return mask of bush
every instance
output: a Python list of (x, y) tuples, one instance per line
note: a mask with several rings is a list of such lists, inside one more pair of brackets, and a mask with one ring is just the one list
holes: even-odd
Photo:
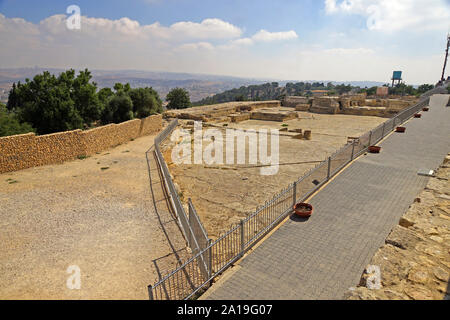
[(191, 103), (190, 101), (189, 94), (185, 89), (181, 88), (174, 88), (167, 94), (166, 99), (169, 102), (167, 106), (168, 109), (181, 109), (191, 107)]
[(155, 114), (162, 112), (162, 102), (157, 92), (152, 88), (145, 87), (147, 88), (143, 88), (131, 89), (128, 93), (133, 103), (133, 111), (135, 116), (139, 118), (143, 118)]
[(131, 98), (123, 91), (119, 91), (116, 95), (112, 96), (108, 101), (103, 111), (101, 120), (105, 124), (113, 122), (114, 123), (119, 123), (133, 119), (133, 104)]
[(5, 105), (0, 104), (0, 136), (7, 136), (32, 132), (35, 130), (27, 123), (20, 123), (15, 114), (7, 110)]

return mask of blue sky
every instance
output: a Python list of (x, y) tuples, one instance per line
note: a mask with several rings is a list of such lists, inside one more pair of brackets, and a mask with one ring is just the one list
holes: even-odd
[[(0, 0), (0, 41), (10, 44), (6, 51), (0, 52), (0, 67), (34, 66), (63, 67), (89, 67), (95, 69), (134, 69), (222, 74), (237, 76), (299, 80), (315, 79), (334, 80), (371, 80), (386, 81), (393, 69), (403, 70), (413, 83), (436, 81), (442, 64), (446, 33), (450, 30), (450, 0), (275, 0), (149, 0), (113, 1)], [(82, 18), (80, 31), (65, 30), (66, 8), (73, 4), (80, 6)]]

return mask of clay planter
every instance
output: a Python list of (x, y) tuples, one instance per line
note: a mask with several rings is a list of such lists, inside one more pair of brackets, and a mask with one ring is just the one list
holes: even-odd
[(294, 207), (294, 211), (297, 216), (302, 217), (309, 217), (311, 216), (313, 212), (313, 206), (307, 203), (297, 203)]
[(396, 127), (396, 128), (395, 132), (402, 133), (404, 133), (406, 129), (405, 127)]
[(369, 152), (372, 153), (380, 153), (381, 147), (377, 146), (369, 146)]
[(414, 118), (421, 118), (421, 114), (417, 113), (415, 115), (414, 113)]
[(422, 107), (422, 111), (426, 112), (430, 110), (429, 109), (428, 107), (424, 107), (423, 109)]

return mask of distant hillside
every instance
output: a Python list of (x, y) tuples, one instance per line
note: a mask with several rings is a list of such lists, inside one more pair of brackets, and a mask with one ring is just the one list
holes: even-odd
[[(179, 87), (185, 88), (190, 94), (191, 101), (197, 101), (220, 92), (245, 85), (265, 83), (261, 80), (240, 78), (236, 77), (198, 74), (159, 72), (132, 70), (91, 70), (93, 76), (93, 80), (97, 83), (99, 88), (113, 87), (115, 83), (130, 83), (131, 88), (144, 87), (153, 87), (159, 94), (163, 100), (172, 88)], [(47, 71), (53, 74), (58, 74), (66, 70), (61, 69), (36, 67), (34, 68), (16, 68), (0, 69), (0, 100), (6, 102), (9, 91), (13, 83), (19, 81), (24, 82), (26, 78), (32, 79), (35, 75)]]
[(360, 88), (345, 84), (335, 85), (330, 82), (326, 84), (322, 82), (315, 82), (311, 83), (307, 82), (298, 82), (296, 83), (288, 82), (284, 87), (280, 86), (278, 82), (273, 82), (257, 85), (243, 86), (217, 94), (194, 103), (196, 106), (236, 101), (249, 101), (272, 100), (280, 100), (287, 96), (311, 95), (311, 90), (328, 90), (330, 94), (340, 94), (358, 89)]

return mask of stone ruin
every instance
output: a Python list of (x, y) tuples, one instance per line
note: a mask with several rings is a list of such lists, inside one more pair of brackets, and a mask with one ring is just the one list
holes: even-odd
[(357, 94), (359, 95), (326, 96), (310, 98), (304, 97), (286, 97), (281, 104), (286, 107), (295, 108), (296, 111), (307, 111), (315, 113), (330, 114), (344, 114), (357, 115), (374, 116), (389, 117), (416, 103), (418, 98), (414, 97), (399, 97), (388, 99), (382, 99), (378, 98), (368, 99), (365, 94)]
[(176, 110), (169, 110), (164, 113), (164, 118), (173, 118), (184, 119), (215, 123), (220, 122), (231, 122), (236, 123), (251, 119), (256, 120), (275, 121), (282, 122), (288, 120), (297, 118), (297, 113), (291, 110), (280, 110), (281, 105), (281, 101), (263, 101), (261, 102), (232, 102), (213, 105), (202, 106)]

